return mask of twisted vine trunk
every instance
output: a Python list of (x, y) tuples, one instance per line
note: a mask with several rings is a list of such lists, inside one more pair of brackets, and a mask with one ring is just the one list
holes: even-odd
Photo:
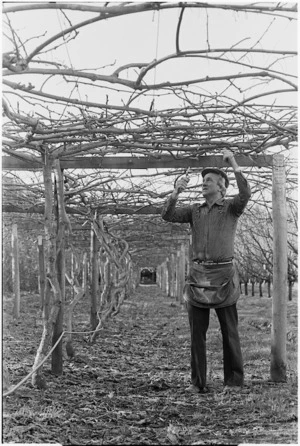
[[(65, 231), (66, 227), (70, 228), (69, 220), (64, 207), (64, 194), (63, 173), (61, 169), (59, 160), (55, 160), (54, 164), (55, 170), (55, 199), (56, 233), (56, 255), (55, 268), (53, 272), (55, 277), (57, 278), (57, 284), (58, 292), (56, 292), (57, 297), (60, 301), (59, 310), (53, 329), (52, 346), (56, 343), (62, 334), (63, 330), (64, 313), (65, 293)], [(63, 343), (61, 339), (52, 354), (52, 373), (56, 375), (61, 375), (63, 371), (63, 353), (62, 349)]]
[(78, 303), (85, 294), (86, 273), (87, 255), (88, 254), (84, 253), (82, 268), (82, 285), (80, 288), (77, 277), (74, 274), (74, 278), (70, 279), (66, 273), (66, 277), (69, 283), (72, 287), (73, 293), (74, 291), (74, 296), (72, 300), (68, 305), (65, 312), (66, 326), (67, 331), (66, 336), (66, 351), (69, 358), (72, 358), (75, 354), (75, 352), (72, 343), (73, 319), (73, 313), (75, 305)]
[(100, 275), (99, 270), (99, 264), (98, 255), (100, 244), (99, 246), (99, 241), (94, 231), (91, 229), (91, 301), (90, 316), (90, 320), (91, 330), (95, 330), (97, 326), (97, 306), (99, 287), (99, 279)]
[[(55, 266), (56, 254), (56, 238), (54, 229), (53, 202), (53, 186), (51, 174), (52, 168), (52, 160), (46, 152), (45, 155), (43, 172), (44, 178), (45, 204), (44, 226), (45, 236), (45, 266), (47, 278), (44, 289), (43, 306), (43, 328), (42, 337), (38, 348), (33, 366), (33, 371), (40, 364), (47, 354), (51, 342), (51, 338), (53, 331), (53, 325), (57, 318), (61, 305), (60, 290), (56, 276)], [(32, 385), (36, 387), (41, 387), (44, 379), (42, 373), (42, 366), (32, 375)], [(51, 307), (51, 286), (54, 293), (54, 300)]]
[(98, 319), (98, 323), (94, 332), (90, 338), (90, 343), (95, 341), (104, 323), (109, 317), (117, 314), (126, 296), (126, 290), (129, 289), (128, 284), (132, 276), (131, 272), (132, 266), (131, 260), (128, 253), (128, 246), (127, 242), (109, 234), (105, 231), (102, 220), (98, 219), (98, 221), (93, 220), (94, 233), (98, 240), (101, 247), (101, 259), (102, 263), (101, 267), (102, 273), (102, 290), (100, 300), (99, 310), (97, 313)]

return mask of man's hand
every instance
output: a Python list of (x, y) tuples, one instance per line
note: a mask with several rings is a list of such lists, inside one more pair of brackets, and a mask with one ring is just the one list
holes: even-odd
[(186, 175), (180, 178), (176, 181), (174, 191), (172, 192), (172, 196), (173, 198), (177, 198), (180, 193), (184, 191), (187, 187), (189, 181), (189, 177), (186, 173)]
[(231, 165), (231, 161), (233, 157), (234, 159), (234, 155), (232, 151), (228, 149), (223, 149), (222, 151), (223, 155), (223, 159), (224, 161), (230, 163)]
[(222, 150), (223, 156), (223, 160), (228, 163), (230, 164), (234, 171), (234, 172), (238, 172), (242, 170), (241, 169), (238, 165), (234, 157), (234, 155), (232, 151), (228, 149), (224, 149)]

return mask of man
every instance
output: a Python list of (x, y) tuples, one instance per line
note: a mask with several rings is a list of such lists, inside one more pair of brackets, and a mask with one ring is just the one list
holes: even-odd
[(239, 193), (232, 198), (225, 199), (226, 190), (229, 184), (228, 178), (225, 172), (216, 168), (206, 168), (202, 171), (204, 203), (176, 208), (176, 203), (178, 196), (187, 186), (189, 179), (184, 177), (176, 181), (174, 190), (165, 205), (161, 216), (166, 221), (182, 223), (190, 223), (192, 234), (192, 256), (190, 270), (184, 290), (184, 298), (186, 302), (191, 334), (191, 385), (188, 390), (199, 393), (206, 393), (210, 390), (206, 387), (206, 335), (209, 323), (209, 316), (211, 307), (215, 309), (221, 328), (223, 343), (224, 386), (236, 387), (243, 386), (244, 376), (242, 355), (238, 331), (238, 318), (236, 306), (240, 291), (238, 274), (234, 259), (234, 240), (238, 219), (243, 212), (250, 197), (251, 193), (248, 183), (230, 150), (224, 149), (223, 154), (223, 159), (230, 164), (234, 171)]

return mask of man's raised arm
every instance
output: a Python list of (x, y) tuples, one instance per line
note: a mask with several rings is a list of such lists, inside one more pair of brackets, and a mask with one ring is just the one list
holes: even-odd
[(223, 149), (223, 160), (230, 164), (235, 174), (236, 179), (239, 192), (233, 199), (233, 205), (232, 203), (233, 210), (237, 215), (241, 215), (245, 208), (251, 196), (251, 191), (250, 186), (247, 180), (243, 174), (241, 167), (237, 163), (235, 159), (234, 155), (229, 149)]
[(171, 195), (165, 204), (163, 208), (162, 215), (161, 213), (163, 219), (170, 222), (187, 223), (191, 222), (191, 206), (187, 206), (179, 208), (176, 208), (176, 204), (179, 194), (185, 190), (188, 184), (189, 178), (187, 174), (176, 181), (174, 189)]

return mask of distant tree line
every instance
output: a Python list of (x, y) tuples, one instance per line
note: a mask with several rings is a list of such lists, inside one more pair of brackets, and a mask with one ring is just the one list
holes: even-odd
[[(272, 283), (273, 265), (273, 228), (272, 213), (267, 203), (266, 206), (256, 205), (246, 211), (243, 217), (241, 218), (237, 235), (236, 252), (236, 256), (238, 261), (240, 277), (241, 282), (245, 284), (247, 293), (247, 283), (258, 283), (262, 284), (263, 282)], [(297, 262), (298, 252), (297, 234), (298, 230), (297, 219), (297, 210), (295, 201), (287, 200), (288, 214), (288, 275), (289, 291), (290, 299), (293, 284), (298, 281), (298, 266)]]

